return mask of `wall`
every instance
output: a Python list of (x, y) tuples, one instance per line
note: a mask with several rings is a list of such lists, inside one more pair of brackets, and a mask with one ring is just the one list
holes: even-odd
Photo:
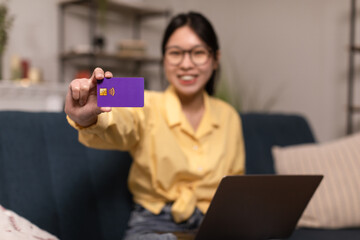
[(348, 62), (349, 24), (350, 1), (326, 0), (231, 0), (224, 1), (208, 0), (200, 0), (196, 1), (186, 0), (180, 1), (172, 0), (170, 5), (178, 12), (192, 10), (200, 11), (210, 18), (218, 33), (222, 50), (223, 76), (231, 82), (231, 88), (236, 90), (240, 95), (241, 106), (244, 111), (253, 110), (267, 110), (279, 112), (290, 112), (303, 114), (307, 117), (311, 124), (318, 140), (322, 141), (334, 139), (344, 135), (346, 127), (346, 94)]
[[(346, 124), (346, 85), (348, 57), (348, 38), (350, 1), (325, 0), (211, 0), (147, 0), (150, 4), (166, 5), (174, 9), (174, 13), (191, 10), (201, 11), (212, 21), (218, 34), (222, 51), (222, 78), (239, 97), (238, 102), (243, 111), (262, 110), (275, 112), (298, 113), (305, 115), (311, 124), (318, 140), (323, 141), (335, 139), (345, 134)], [(58, 73), (57, 56), (58, 37), (57, 32), (57, 13), (56, 0), (31, 0), (31, 9), (24, 7), (30, 3), (19, 0), (10, 0), (9, 5), (16, 18), (10, 37), (10, 42), (5, 59), (16, 53), (31, 60), (32, 64), (43, 68), (45, 80), (54, 81)], [(158, 51), (157, 43), (153, 34), (144, 36), (151, 38), (152, 47)], [(156, 33), (164, 26), (154, 23)], [(5, 72), (5, 76), (9, 76), (9, 72)]]

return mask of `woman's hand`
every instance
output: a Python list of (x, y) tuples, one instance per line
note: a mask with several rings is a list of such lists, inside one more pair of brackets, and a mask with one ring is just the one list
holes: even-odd
[(103, 77), (109, 78), (113, 77), (112, 73), (108, 71), (104, 73), (103, 69), (97, 67), (93, 72), (93, 73), (89, 80), (85, 78), (81, 79), (75, 79), (70, 83), (68, 91), (65, 102), (65, 113), (74, 121), (79, 125), (83, 127), (87, 127), (96, 123), (98, 115), (103, 112), (110, 112), (112, 108), (104, 107), (97, 107), (97, 80), (101, 80), (105, 78)]

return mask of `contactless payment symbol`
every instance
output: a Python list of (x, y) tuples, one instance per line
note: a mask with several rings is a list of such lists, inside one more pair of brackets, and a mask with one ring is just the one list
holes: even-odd
[(109, 94), (112, 96), (116, 95), (115, 94), (115, 90), (116, 89), (113, 88), (109, 89)]
[(99, 95), (102, 96), (107, 96), (107, 88), (100, 88), (99, 91)]

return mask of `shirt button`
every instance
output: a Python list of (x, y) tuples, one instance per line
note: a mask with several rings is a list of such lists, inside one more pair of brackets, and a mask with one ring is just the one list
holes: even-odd
[(194, 145), (193, 148), (193, 150), (197, 151), (199, 149), (198, 145)]

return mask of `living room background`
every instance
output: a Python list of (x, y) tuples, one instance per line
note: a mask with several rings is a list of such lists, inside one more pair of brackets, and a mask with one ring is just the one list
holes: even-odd
[[(309, 119), (318, 141), (332, 140), (344, 135), (346, 131), (346, 114), (349, 32), (350, 1), (326, 0), (228, 0), (224, 1), (210, 0), (161, 0), (151, 1), (143, 0), (144, 3), (156, 6), (167, 6), (172, 10), (172, 14), (191, 10), (203, 12), (212, 22), (218, 33), (222, 52), (221, 57), (222, 70), (221, 79), (226, 86), (231, 97), (241, 111), (264, 111), (294, 113), (301, 113)], [(57, 82), (59, 73), (58, 50), (59, 39), (58, 32), (58, 0), (35, 0), (31, 1), (8, 0), (9, 12), (15, 17), (4, 58), (4, 79), (10, 79), (10, 62), (13, 55), (29, 60), (30, 64), (41, 69), (45, 82)], [(160, 42), (162, 30), (165, 26), (164, 21), (156, 20), (145, 26), (145, 34), (141, 36), (148, 41), (148, 48), (152, 53), (160, 55)], [(117, 28), (111, 26), (105, 31), (128, 31), (122, 25)], [(84, 34), (74, 34), (76, 40), (84, 38)], [(0, 107), (7, 104), (4, 100), (0, 100)], [(160, 87), (155, 84), (153, 88), (156, 89)], [(77, 27), (75, 22), (73, 28)]]

